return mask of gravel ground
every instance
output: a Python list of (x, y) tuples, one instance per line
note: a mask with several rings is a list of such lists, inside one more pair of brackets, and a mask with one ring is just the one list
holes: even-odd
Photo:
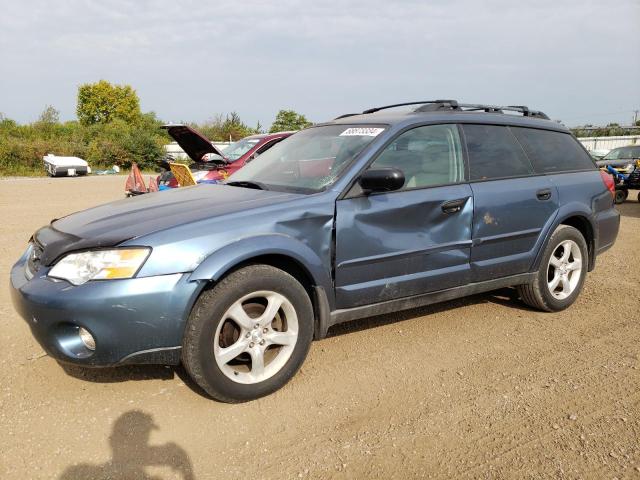
[[(0, 290), (1, 365), (0, 424), (0, 479), (75, 478), (469, 478), (640, 478), (640, 207), (635, 191), (621, 208), (621, 232), (615, 247), (598, 259), (597, 269), (588, 276), (583, 294), (569, 310), (553, 315), (525, 308), (509, 289), (401, 313), (362, 320), (334, 329), (329, 338), (314, 343), (302, 370), (285, 388), (271, 396), (248, 404), (228, 405), (208, 400), (195, 390), (181, 368), (137, 367), (89, 371), (61, 366), (43, 353), (12, 307), (7, 286)], [(54, 218), (123, 196), (124, 176), (68, 179), (0, 179), (0, 276), (7, 281), (10, 266), (21, 254), (32, 231)]]

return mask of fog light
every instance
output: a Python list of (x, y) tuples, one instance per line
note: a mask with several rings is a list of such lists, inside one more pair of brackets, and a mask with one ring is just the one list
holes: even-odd
[(95, 350), (95, 340), (94, 338), (89, 331), (82, 327), (80, 327), (78, 333), (81, 340), (85, 347), (90, 350), (93, 351)]

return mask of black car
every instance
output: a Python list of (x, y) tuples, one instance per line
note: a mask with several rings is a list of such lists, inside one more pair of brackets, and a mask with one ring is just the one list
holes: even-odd
[(596, 162), (599, 168), (604, 168), (610, 166), (624, 174), (629, 174), (634, 172), (636, 160), (640, 160), (640, 145), (631, 145), (629, 146), (619, 147), (613, 149), (609, 152), (601, 159)]

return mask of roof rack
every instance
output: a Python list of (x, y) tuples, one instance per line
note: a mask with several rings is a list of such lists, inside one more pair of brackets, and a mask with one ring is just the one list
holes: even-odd
[(385, 109), (393, 108), (403, 106), (417, 105), (430, 104), (436, 104), (449, 105), (451, 109), (457, 109), (459, 103), (455, 100), (431, 100), (429, 101), (424, 101), (408, 102), (389, 105), (378, 107), (371, 108), (363, 111), (362, 114), (368, 114), (376, 112)]
[[(544, 119), (550, 119), (544, 112), (529, 109), (527, 106), (519, 105), (513, 105), (503, 106), (479, 104), (464, 104), (454, 100), (449, 99), (447, 100), (437, 100), (410, 102), (401, 103), (371, 108), (362, 112), (362, 114), (370, 114), (381, 110), (404, 106), (417, 105), (421, 105), (413, 111), (416, 112), (430, 112), (451, 110), (456, 111), (481, 111), (489, 113), (504, 113), (505, 111), (521, 113), (524, 117), (532, 117)], [(337, 118), (343, 118), (354, 114), (348, 114)]]

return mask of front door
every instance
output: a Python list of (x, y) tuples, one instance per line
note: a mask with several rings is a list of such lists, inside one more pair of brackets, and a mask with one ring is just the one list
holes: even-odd
[(448, 288), (468, 283), (470, 279), (470, 255), (473, 202), (471, 187), (466, 183), (464, 163), (458, 128), (453, 124), (416, 127), (401, 134), (381, 152), (369, 168), (393, 167), (402, 170), (405, 176), (405, 186), (397, 191), (367, 195), (353, 191), (344, 199), (338, 201), (336, 208), (336, 248), (335, 271), (336, 300), (338, 308), (346, 308), (409, 296)]

